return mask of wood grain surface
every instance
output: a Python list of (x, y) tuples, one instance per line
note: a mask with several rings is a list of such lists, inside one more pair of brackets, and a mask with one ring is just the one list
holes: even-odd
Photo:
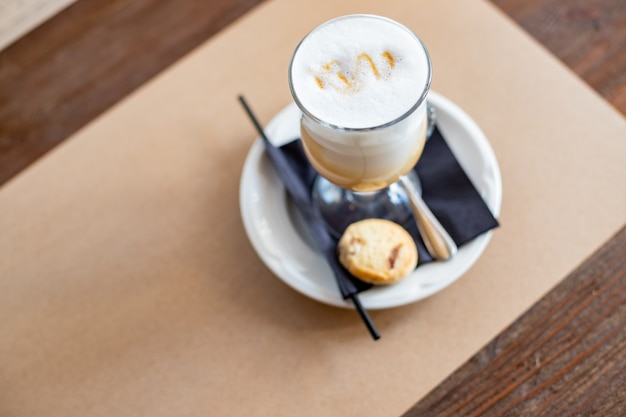
[[(0, 53), (0, 185), (5, 183), (38, 158), (182, 56), (258, 4), (262, 0), (184, 0), (173, 2), (150, 0), (81, 0)], [(606, 246), (583, 264), (543, 299), (408, 412), (406, 416), (454, 415), (473, 416), (506, 415), (587, 416), (591, 415), (626, 416), (626, 229), (622, 229)], [(557, 56), (622, 113), (626, 115), (626, 2), (619, 0), (491, 0)]]
[(403, 417), (456, 416), (607, 416), (622, 417), (626, 415), (626, 226), (601, 249), (497, 337), (490, 342), (465, 364), (407, 412)]

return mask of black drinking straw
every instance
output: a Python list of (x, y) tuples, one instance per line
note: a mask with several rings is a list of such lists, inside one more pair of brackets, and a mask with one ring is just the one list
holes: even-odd
[[(278, 174), (294, 202), (309, 225), (311, 234), (320, 250), (327, 258), (339, 285), (349, 279), (345, 276), (345, 272), (336, 260), (335, 244), (323, 226), (323, 222), (318, 212), (312, 208), (308, 190), (297, 180), (297, 176), (280, 150), (269, 141), (260, 124), (243, 97), (239, 96), (238, 98), (256, 128), (264, 143), (266, 151)], [(368, 313), (361, 304), (356, 292), (350, 291), (345, 297), (351, 300), (373, 339), (378, 340), (380, 336)]]

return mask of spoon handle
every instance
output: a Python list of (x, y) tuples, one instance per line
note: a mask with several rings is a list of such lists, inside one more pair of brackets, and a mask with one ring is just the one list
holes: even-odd
[(427, 249), (434, 258), (440, 260), (446, 260), (453, 256), (457, 251), (457, 246), (444, 228), (430, 210), (416, 190), (414, 186), (406, 176), (400, 176), (400, 183), (404, 189), (409, 199), (414, 216), (420, 233)]

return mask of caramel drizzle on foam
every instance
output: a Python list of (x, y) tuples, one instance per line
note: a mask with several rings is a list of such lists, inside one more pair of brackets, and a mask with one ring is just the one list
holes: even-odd
[[(355, 92), (359, 90), (360, 86), (359, 71), (356, 71), (350, 78), (345, 75), (340, 63), (334, 60), (322, 66), (320, 70), (315, 70), (311, 69), (316, 83), (320, 89), (325, 89), (327, 85), (338, 91), (349, 92)], [(361, 53), (356, 57), (355, 68), (359, 68), (365, 61), (376, 78), (381, 78), (381, 73), (376, 64), (370, 55), (366, 53)], [(389, 67), (389, 71), (394, 68), (396, 63), (392, 54), (385, 50), (381, 55), (387, 63)], [(339, 83), (332, 82), (338, 79)], [(389, 76), (388, 72), (385, 76)]]

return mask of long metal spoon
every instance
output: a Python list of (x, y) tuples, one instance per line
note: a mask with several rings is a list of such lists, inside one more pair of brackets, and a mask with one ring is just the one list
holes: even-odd
[(407, 176), (401, 176), (399, 182), (409, 198), (409, 200), (417, 225), (419, 231), (426, 247), (430, 254), (437, 260), (447, 260), (456, 253), (458, 249), (455, 243), (430, 210), (416, 190), (414, 185)]

